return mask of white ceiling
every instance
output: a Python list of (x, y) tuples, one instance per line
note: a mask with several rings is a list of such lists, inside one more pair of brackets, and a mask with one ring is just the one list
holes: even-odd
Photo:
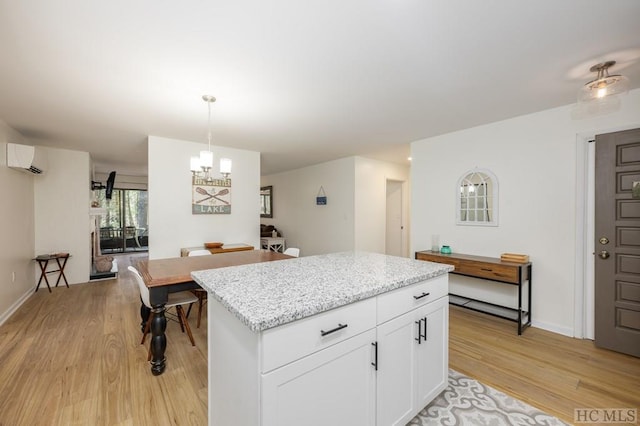
[(619, 61), (612, 71), (626, 75), (634, 88), (640, 87), (640, 0), (544, 0), (532, 1), (494, 0), (181, 0), (118, 0), (106, 1), (0, 0), (0, 118), (37, 144), (90, 152), (98, 169), (133, 173), (146, 170), (146, 135), (206, 142), (208, 109), (201, 96), (209, 93), (219, 98), (212, 108), (213, 144), (262, 152), (262, 175), (353, 155), (363, 155), (405, 162), (410, 141), (575, 102), (578, 87), (590, 79), (589, 66), (606, 59)]

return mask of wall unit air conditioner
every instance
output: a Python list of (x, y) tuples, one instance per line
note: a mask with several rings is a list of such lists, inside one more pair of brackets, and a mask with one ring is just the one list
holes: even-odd
[(43, 154), (43, 151), (33, 146), (16, 144), (12, 143), (7, 143), (7, 163), (8, 167), (25, 172), (38, 175), (44, 173), (46, 168), (46, 159)]

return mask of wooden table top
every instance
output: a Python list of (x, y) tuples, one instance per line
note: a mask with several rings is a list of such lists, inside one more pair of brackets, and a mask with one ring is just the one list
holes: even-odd
[(276, 252), (264, 250), (250, 250), (248, 251), (238, 251), (205, 256), (180, 257), (163, 259), (145, 260), (138, 262), (137, 267), (148, 287), (163, 286), (194, 281), (191, 277), (191, 272), (196, 271), (248, 264), (288, 259), (293, 257)]

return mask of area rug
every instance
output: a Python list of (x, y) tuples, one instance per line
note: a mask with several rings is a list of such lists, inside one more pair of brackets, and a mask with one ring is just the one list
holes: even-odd
[(531, 425), (568, 425), (557, 418), (547, 414), (529, 405), (459, 373), (453, 370), (449, 370), (449, 386), (414, 418), (407, 425), (458, 425), (462, 426), (473, 425), (499, 426), (506, 425), (510, 426)]

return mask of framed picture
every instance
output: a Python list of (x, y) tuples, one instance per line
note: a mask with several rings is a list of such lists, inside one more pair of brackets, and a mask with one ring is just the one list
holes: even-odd
[(219, 179), (207, 180), (193, 176), (192, 179), (192, 214), (231, 214), (231, 179)]

